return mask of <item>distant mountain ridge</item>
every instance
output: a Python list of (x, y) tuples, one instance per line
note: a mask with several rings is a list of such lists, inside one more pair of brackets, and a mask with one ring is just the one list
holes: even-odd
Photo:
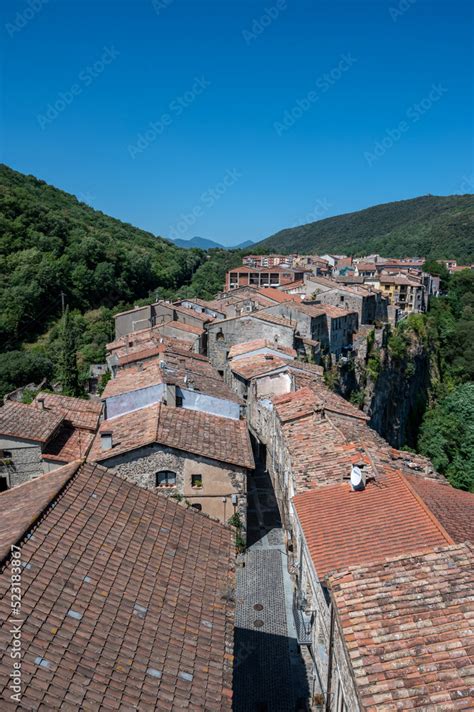
[(359, 211), (328, 218), (293, 228), (284, 229), (254, 245), (257, 253), (259, 249), (284, 253), (339, 253), (351, 255), (359, 255), (375, 253), (393, 257), (416, 256), (431, 258), (453, 258), (463, 263), (474, 263), (474, 194), (439, 196), (428, 195), (412, 199), (382, 204)]
[(178, 238), (171, 241), (178, 247), (186, 249), (190, 249), (193, 248), (205, 250), (212, 249), (224, 249), (228, 250), (235, 249), (244, 249), (254, 244), (251, 239), (230, 247), (206, 238), (196, 236), (188, 240)]

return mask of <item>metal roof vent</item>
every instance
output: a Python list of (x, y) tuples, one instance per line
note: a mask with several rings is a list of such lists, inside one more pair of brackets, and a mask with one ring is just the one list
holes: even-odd
[(353, 464), (351, 471), (350, 479), (351, 485), (353, 491), (361, 491), (365, 489), (366, 482), (366, 478), (365, 474), (361, 468)]

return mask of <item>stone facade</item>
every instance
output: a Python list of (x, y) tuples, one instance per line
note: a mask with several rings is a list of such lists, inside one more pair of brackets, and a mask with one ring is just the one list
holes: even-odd
[[(180, 495), (190, 502), (191, 506), (199, 505), (203, 512), (225, 523), (238, 510), (245, 531), (246, 516), (247, 473), (245, 469), (226, 463), (220, 462), (181, 451), (157, 445), (151, 445), (101, 461), (101, 465), (113, 470), (116, 474), (146, 489), (150, 489), (164, 496)], [(157, 486), (157, 473), (166, 471), (175, 473), (176, 479), (175, 485)], [(193, 476), (201, 476), (201, 486), (193, 485)], [(232, 495), (237, 496), (237, 505), (232, 504)]]
[(6, 483), (9, 488), (26, 482), (43, 473), (42, 452), (40, 444), (36, 442), (18, 439), (2, 436), (0, 439), (0, 454), (3, 456), (0, 462), (0, 476), (6, 479)]
[(259, 319), (251, 315), (246, 315), (235, 318), (213, 323), (207, 325), (208, 341), (208, 356), (213, 366), (223, 373), (225, 371), (228, 353), (231, 347), (237, 344), (258, 339), (266, 339), (284, 346), (293, 347), (294, 337), (293, 329), (287, 326), (274, 324)]

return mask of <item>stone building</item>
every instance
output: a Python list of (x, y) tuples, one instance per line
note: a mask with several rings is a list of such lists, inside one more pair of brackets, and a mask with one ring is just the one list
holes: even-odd
[(241, 416), (243, 403), (225, 383), (222, 377), (210, 364), (207, 358), (176, 349), (168, 348), (160, 352), (158, 357), (133, 362), (125, 367), (120, 367), (119, 360), (114, 378), (108, 382), (102, 396), (105, 406), (105, 415), (107, 419), (126, 414), (157, 403), (163, 403), (172, 406), (201, 411), (239, 420)]
[(47, 393), (39, 393), (31, 405), (24, 404), (8, 400), (0, 410), (0, 491), (23, 483), (43, 473), (79, 459), (86, 457), (97, 429), (102, 407), (100, 402), (73, 398)]
[(232, 290), (241, 287), (277, 287), (298, 280), (303, 279), (304, 275), (307, 270), (301, 268), (295, 269), (290, 267), (277, 265), (272, 267), (255, 267), (243, 266), (234, 268), (228, 271), (226, 275), (226, 291)]
[[(464, 633), (456, 626), (451, 627), (450, 638), (446, 637), (446, 623), (452, 612), (453, 618), (466, 594), (436, 597), (436, 589), (461, 591), (447, 565), (444, 569), (435, 566), (421, 575), (415, 561), (428, 563), (437, 547), (449, 547), (443, 550), (449, 561), (451, 544), (474, 539), (474, 495), (455, 490), (449, 486), (406, 475), (391, 466), (379, 467), (359, 485), (353, 486), (349, 481), (296, 494), (291, 503), (292, 551), (296, 583), (294, 609), (299, 641), (306, 653), (314, 695), (319, 694), (329, 702), (328, 710), (360, 710), (401, 700), (408, 706), (408, 699), (422, 696), (424, 705), (438, 702), (439, 685), (433, 685), (430, 692), (430, 677), (418, 657), (421, 644), (419, 636), (426, 635), (435, 647), (446, 640), (461, 641)], [(444, 511), (429, 508), (430, 498), (423, 500), (418, 491), (418, 482), (422, 491), (427, 486), (435, 499), (449, 504)], [(406, 623), (408, 607), (417, 620), (427, 620), (427, 626), (414, 626), (416, 637)], [(459, 651), (449, 660), (449, 651), (457, 647), (446, 644), (444, 661), (450, 660), (447, 667), (456, 671), (460, 667), (456, 662)], [(378, 623), (367, 626), (368, 619), (374, 620), (373, 603), (363, 601), (363, 590), (369, 595), (370, 601), (377, 600)], [(409, 669), (418, 670), (417, 691), (413, 679), (400, 684)], [(412, 594), (420, 584), (433, 592), (434, 598)], [(461, 691), (466, 689), (467, 681), (462, 673), (453, 678)], [(358, 664), (365, 655), (367, 668), (361, 671)], [(347, 589), (347, 581), (352, 581), (352, 600)], [(387, 655), (387, 645), (392, 648), (394, 656)], [(435, 659), (426, 650), (431, 666)], [(454, 567), (457, 575), (463, 576), (459, 567)], [(404, 624), (395, 629), (395, 619)], [(369, 618), (362, 623), (363, 610)], [(385, 614), (390, 620), (390, 627), (383, 619)], [(363, 635), (354, 634), (358, 625)], [(388, 586), (393, 595), (386, 595)]]
[(158, 302), (142, 307), (138, 307), (115, 315), (115, 338), (117, 339), (128, 334), (161, 325), (163, 325), (168, 322), (176, 322), (196, 328), (202, 329), (207, 322), (212, 321), (213, 317), (203, 311), (201, 312), (181, 305), (163, 301)]
[[(73, 463), (0, 495), (0, 607), (3, 615), (0, 630), (0, 709), (5, 710), (180, 710), (184, 708), (224, 712), (232, 711), (232, 677), (235, 604), (230, 596), (235, 586), (235, 535), (231, 528), (155, 493), (136, 486), (97, 465)], [(19, 667), (14, 666), (12, 627), (12, 571), (21, 570), (21, 703), (12, 700), (12, 684)]]
[(284, 347), (293, 348), (296, 325), (291, 321), (280, 316), (270, 313), (266, 309), (257, 312), (212, 323), (207, 325), (208, 343), (208, 355), (212, 365), (223, 374), (225, 370), (227, 359), (231, 348), (241, 343), (259, 339), (263, 339)]
[(247, 474), (254, 468), (254, 462), (246, 422), (212, 415), (205, 413), (158, 404), (102, 422), (88, 459), (98, 462), (118, 475), (142, 487), (167, 495), (178, 495), (190, 501), (192, 506), (225, 523), (237, 511), (245, 528), (246, 511)]

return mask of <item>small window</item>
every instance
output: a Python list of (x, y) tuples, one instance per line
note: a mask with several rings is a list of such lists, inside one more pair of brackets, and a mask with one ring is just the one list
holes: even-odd
[(176, 406), (177, 407), (182, 407), (183, 405), (183, 396), (181, 395), (176, 394), (175, 400)]
[(191, 505), (193, 509), (194, 509), (198, 511), (202, 511), (202, 505), (198, 503), (196, 503)]
[(341, 303), (344, 302), (344, 295), (340, 295), (340, 301)]
[(2, 476), (0, 476), (0, 492), (4, 492), (4, 491), (8, 490), (8, 481), (6, 477)]
[(0, 455), (2, 459), (12, 459), (12, 455), (11, 451), (6, 450), (2, 450), (1, 452), (0, 450)]
[(194, 474), (192, 475), (191, 476), (191, 481), (192, 487), (197, 488), (201, 488), (202, 486), (202, 475), (200, 474)]
[(176, 485), (176, 473), (172, 471), (164, 470), (156, 473), (156, 487), (171, 487)]
[(219, 331), (216, 335), (216, 341), (223, 341), (224, 339), (224, 335), (222, 331)]

